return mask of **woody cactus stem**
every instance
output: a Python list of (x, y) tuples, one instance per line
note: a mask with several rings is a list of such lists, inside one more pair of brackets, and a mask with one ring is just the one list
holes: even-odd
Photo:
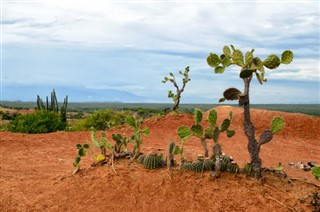
[(176, 94), (175, 94), (171, 91), (172, 90), (168, 91), (168, 97), (173, 99), (174, 103), (174, 105), (172, 109), (173, 111), (178, 112), (181, 96), (181, 95), (184, 90), (186, 85), (190, 80), (189, 75), (189, 70), (190, 72), (189, 66), (187, 66), (184, 72), (180, 71), (178, 73), (184, 77), (182, 81), (183, 84), (181, 89), (179, 87), (176, 81), (175, 77), (173, 73), (172, 74), (171, 72), (169, 77), (165, 77), (162, 83), (167, 83), (165, 82), (169, 81), (173, 84), (176, 89)]
[(252, 74), (250, 77), (246, 78), (243, 79), (244, 83), (244, 97), (241, 99), (245, 99), (240, 103), (241, 98), (240, 97), (239, 104), (243, 104), (244, 112), (244, 131), (248, 139), (248, 145), (247, 147), (250, 154), (252, 167), (254, 175), (254, 177), (259, 178), (261, 175), (261, 158), (259, 157), (260, 147), (257, 142), (255, 138), (255, 128), (252, 122), (251, 121), (250, 112), (249, 95), (250, 83), (252, 78)]

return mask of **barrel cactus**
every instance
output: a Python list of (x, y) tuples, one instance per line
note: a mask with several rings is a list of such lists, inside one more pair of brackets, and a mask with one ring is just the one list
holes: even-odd
[(238, 173), (239, 172), (239, 168), (238, 164), (233, 161), (231, 161), (227, 166), (227, 171), (233, 173)]
[(214, 162), (213, 161), (209, 159), (205, 159), (203, 163), (204, 163), (204, 170), (213, 171), (214, 169)]
[(145, 168), (150, 169), (154, 169), (162, 167), (163, 165), (162, 157), (156, 154), (150, 154), (146, 156), (143, 160), (143, 164)]

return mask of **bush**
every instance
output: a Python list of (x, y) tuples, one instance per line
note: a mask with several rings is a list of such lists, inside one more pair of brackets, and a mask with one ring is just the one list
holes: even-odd
[(128, 112), (118, 112), (108, 109), (109, 110), (104, 110), (98, 111), (86, 118), (78, 120), (71, 126), (71, 130), (75, 131), (79, 131), (92, 130), (92, 129), (97, 130), (104, 130), (109, 129), (115, 126), (122, 125), (125, 123), (126, 116), (130, 113)]
[(60, 113), (49, 112), (42, 110), (38, 110), (33, 113), (21, 116), (16, 117), (8, 126), (8, 130), (12, 132), (29, 133), (35, 134), (38, 133), (46, 133), (53, 132), (61, 130), (64, 130), (66, 127), (66, 122), (63, 122)]

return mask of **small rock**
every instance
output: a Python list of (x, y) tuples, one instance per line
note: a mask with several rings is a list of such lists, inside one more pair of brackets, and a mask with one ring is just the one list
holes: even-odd
[(305, 165), (303, 170), (306, 171), (310, 171), (311, 169), (311, 167), (307, 165), (306, 167)]
[(303, 170), (304, 168), (304, 164), (300, 163), (297, 165), (297, 168)]
[(293, 162), (289, 162), (289, 166), (294, 166), (296, 164)]
[(307, 164), (311, 167), (316, 167), (316, 164), (313, 162), (307, 162)]

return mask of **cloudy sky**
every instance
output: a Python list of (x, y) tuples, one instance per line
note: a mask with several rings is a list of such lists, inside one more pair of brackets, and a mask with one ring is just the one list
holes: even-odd
[(255, 49), (254, 55), (264, 59), (270, 54), (280, 55), (285, 49), (291, 49), (296, 57), (290, 65), (281, 65), (277, 70), (267, 70), (266, 77), (269, 81), (263, 85), (253, 82), (251, 88), (251, 103), (320, 103), (320, 75), (319, 60), (320, 48), (319, 1), (153, 1), (61, 0), (26, 1), (1, 0), (1, 100), (34, 100), (37, 94), (47, 96), (54, 87), (60, 100), (68, 93), (70, 101), (111, 101), (134, 102), (172, 102), (167, 97), (167, 91), (173, 88), (172, 84), (164, 84), (160, 82), (170, 71), (176, 74), (189, 65), (191, 81), (187, 84), (181, 103), (217, 103), (225, 89), (231, 87), (243, 88), (243, 84), (239, 76), (239, 67), (231, 66), (222, 74), (214, 74), (214, 70), (207, 65), (206, 58), (210, 52), (221, 54), (223, 45), (232, 44), (244, 52)]

